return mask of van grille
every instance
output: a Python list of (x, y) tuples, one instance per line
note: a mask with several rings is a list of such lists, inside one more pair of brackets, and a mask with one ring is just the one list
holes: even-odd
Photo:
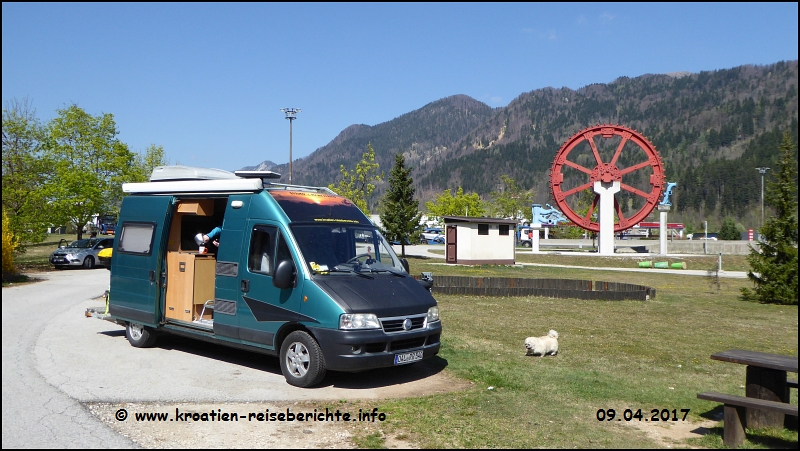
[(421, 347), (425, 345), (426, 337), (421, 337), (417, 338), (409, 339), (395, 341), (390, 343), (390, 347), (389, 352), (392, 352), (400, 350), (411, 349)]
[(371, 343), (363, 345), (363, 353), (372, 353), (395, 352), (403, 350), (413, 349), (426, 346), (438, 344), (440, 339), (440, 333), (426, 337), (419, 337), (397, 340), (392, 342), (388, 342)]
[(367, 353), (373, 353), (384, 352), (386, 349), (386, 343), (373, 343), (365, 345), (364, 346), (364, 352)]
[[(402, 317), (382, 318), (380, 319), (384, 332), (389, 333), (420, 329), (424, 327), (427, 314), (421, 314), (412, 316)], [(411, 327), (408, 329), (404, 329), (403, 325), (406, 319), (411, 320)]]

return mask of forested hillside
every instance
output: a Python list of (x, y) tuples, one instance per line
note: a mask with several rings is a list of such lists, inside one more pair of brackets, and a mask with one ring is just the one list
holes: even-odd
[[(395, 152), (402, 152), (413, 171), (414, 181), (422, 201), (431, 199), (438, 192), (459, 186), (485, 197), (496, 188), (503, 173), (515, 179), (522, 187), (535, 189), (534, 202), (550, 203), (548, 181), (549, 168), (561, 144), (579, 130), (601, 123), (619, 124), (640, 131), (656, 146), (665, 164), (668, 181), (677, 182), (670, 221), (682, 221), (696, 225), (706, 219), (712, 228), (729, 215), (748, 228), (760, 226), (760, 196), (761, 178), (755, 167), (774, 167), (781, 133), (788, 129), (797, 143), (798, 111), (798, 61), (788, 61), (765, 66), (746, 66), (705, 72), (623, 77), (607, 84), (595, 84), (575, 90), (546, 88), (522, 94), (506, 107), (493, 109), (467, 96), (459, 95), (442, 99), (387, 122), (373, 126), (354, 125), (347, 128), (329, 144), (293, 164), (295, 183), (323, 185), (336, 181), (341, 163), (352, 169), (370, 141), (383, 171), (389, 173)], [(377, 203), (385, 187), (379, 187), (371, 203)], [(274, 170), (286, 173), (286, 165), (279, 165)]]

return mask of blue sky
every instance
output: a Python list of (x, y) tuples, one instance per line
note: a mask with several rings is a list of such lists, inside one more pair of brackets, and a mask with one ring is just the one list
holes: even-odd
[(2, 3), (2, 98), (4, 107), (10, 99), (28, 99), (44, 122), (53, 118), (58, 110), (74, 103), (93, 115), (113, 113), (123, 142), (139, 153), (151, 144), (163, 145), (170, 163), (234, 170), (266, 160), (285, 164), (289, 159), (289, 123), (280, 109), (288, 106), (302, 109), (293, 124), (293, 158), (300, 158), (327, 144), (350, 124), (381, 124), (444, 97), (463, 93), (494, 107), (505, 106), (521, 93), (550, 86), (576, 89), (587, 84), (612, 82), (617, 77), (683, 71), (695, 72), (798, 59), (798, 3), (580, 3), (306, 4), (299, 3), (231, 4), (47, 4)]

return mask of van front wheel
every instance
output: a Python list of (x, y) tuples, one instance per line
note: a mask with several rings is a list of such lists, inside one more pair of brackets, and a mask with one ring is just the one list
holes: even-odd
[(289, 334), (283, 341), (280, 352), (280, 362), (282, 373), (289, 384), (300, 387), (310, 387), (316, 385), (324, 378), (326, 371), (323, 354), (316, 340), (309, 333), (302, 331), (296, 331)]
[(129, 322), (126, 327), (126, 337), (130, 344), (135, 347), (142, 348), (150, 347), (155, 344), (156, 338), (154, 331), (140, 324)]

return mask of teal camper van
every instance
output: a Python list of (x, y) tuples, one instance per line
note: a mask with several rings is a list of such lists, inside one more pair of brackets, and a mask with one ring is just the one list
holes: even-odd
[[(413, 363), (436, 355), (440, 347), (441, 324), (436, 300), (422, 282), (410, 276), (407, 261), (399, 258), (377, 228), (353, 203), (327, 189), (274, 183), (281, 175), (264, 171), (226, 171), (178, 166), (156, 167), (148, 183), (123, 183), (124, 198), (118, 221), (112, 261), (108, 308), (102, 317), (125, 327), (127, 340), (136, 348), (153, 346), (159, 333), (170, 333), (278, 356), (282, 373), (289, 384), (308, 388), (321, 382), (327, 370), (352, 372)], [(218, 247), (200, 238), (218, 226), (221, 230)]]

